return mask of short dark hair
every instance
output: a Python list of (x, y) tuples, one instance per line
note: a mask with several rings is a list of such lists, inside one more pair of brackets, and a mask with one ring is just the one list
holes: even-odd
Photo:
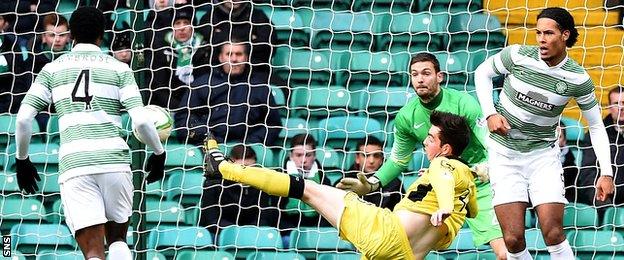
[(55, 26), (59, 26), (63, 25), (69, 28), (67, 19), (64, 16), (56, 14), (47, 14), (49, 15), (45, 15), (43, 19), (43, 28), (45, 31), (45, 27), (49, 25)]
[(360, 151), (361, 148), (366, 145), (375, 145), (381, 147), (383, 150), (383, 144), (379, 139), (374, 136), (370, 135), (366, 136), (366, 137), (359, 140), (356, 145), (356, 150), (359, 151)]
[(566, 47), (572, 47), (577, 41), (579, 33), (575, 27), (574, 17), (566, 10), (562, 8), (558, 7), (551, 7), (549, 8), (543, 9), (537, 17), (537, 20), (544, 18), (548, 18), (553, 20), (557, 23), (559, 30), (563, 32), (563, 31), (567, 30), (570, 32), (570, 36), (566, 41)]
[(235, 160), (240, 159), (250, 159), (257, 160), (257, 156), (254, 150), (249, 147), (242, 144), (239, 144), (234, 146), (230, 152), (230, 155), (231, 159)]
[(609, 91), (608, 95), (609, 101), (610, 104), (611, 102), (611, 95), (614, 94), (624, 94), (624, 86), (618, 85), (620, 86), (615, 87)]
[(440, 128), (439, 138), (440, 138), (442, 144), (449, 144), (452, 148), (454, 156), (460, 156), (461, 154), (467, 146), (470, 140), (471, 131), (466, 119), (461, 116), (445, 112), (437, 111), (433, 111), (430, 117), (431, 124)]
[(240, 44), (244, 45), (245, 49), (245, 53), (248, 57), (250, 54), (250, 46), (249, 42), (242, 39), (237, 36), (231, 35), (233, 36), (229, 36), (229, 39), (224, 39), (218, 44), (217, 49), (217, 55), (220, 55), (222, 51), (225, 44), (229, 44), (234, 45)]
[(313, 148), (311, 149), (316, 149), (316, 141), (312, 135), (306, 134), (297, 134), (299, 135), (295, 135), (291, 140), (291, 148), (300, 145), (309, 145)]
[(440, 72), (440, 64), (437, 58), (433, 54), (425, 52), (421, 52), (416, 54), (411, 57), (410, 64), (410, 68), (414, 63), (421, 62), (430, 62), (434, 65), (435, 73)]
[(75, 10), (72, 14), (69, 25), (70, 25), (70, 32), (76, 43), (95, 43), (103, 37), (106, 23), (103, 13), (98, 9), (94, 7), (83, 6)]

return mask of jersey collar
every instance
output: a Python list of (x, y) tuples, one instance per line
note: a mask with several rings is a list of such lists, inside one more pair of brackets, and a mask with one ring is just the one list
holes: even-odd
[(77, 44), (72, 48), (72, 52), (77, 52), (90, 51), (94, 51), (101, 52), (101, 49), (97, 45), (84, 43), (79, 43), (81, 44)]
[(444, 92), (442, 87), (440, 87), (440, 90), (438, 94), (434, 99), (427, 103), (423, 103), (422, 100), (419, 99), (419, 100), (423, 107), (424, 107), (430, 110), (434, 110), (441, 102), (443, 98), (443, 94)]

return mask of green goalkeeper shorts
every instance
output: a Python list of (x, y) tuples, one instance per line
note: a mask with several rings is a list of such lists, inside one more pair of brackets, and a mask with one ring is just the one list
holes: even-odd
[(475, 219), (466, 218), (466, 222), (472, 232), (474, 245), (479, 246), (485, 244), (497, 238), (502, 238), (502, 232), (492, 206), (492, 200), (491, 187), (489, 183), (484, 183), (476, 179), (475, 183), (477, 188), (477, 202), (479, 211)]

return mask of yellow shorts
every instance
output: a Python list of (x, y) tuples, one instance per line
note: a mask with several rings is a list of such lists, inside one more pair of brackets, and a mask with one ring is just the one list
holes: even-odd
[(377, 207), (360, 199), (355, 193), (350, 192), (346, 194), (344, 199), (345, 207), (340, 220), (339, 227), (340, 236), (354, 244), (357, 249), (362, 253), (364, 259), (403, 259), (410, 260), (414, 259), (413, 253), (406, 234), (397, 216), (389, 210)]

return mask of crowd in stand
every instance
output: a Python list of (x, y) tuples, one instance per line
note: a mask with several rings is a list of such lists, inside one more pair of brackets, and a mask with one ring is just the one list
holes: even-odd
[[(146, 74), (146, 81), (140, 86), (145, 103), (168, 108), (174, 115), (178, 142), (199, 145), (209, 128), (220, 143), (230, 143), (276, 145), (282, 122), (270, 85), (284, 85), (284, 81), (272, 73), (270, 64), (276, 40), (270, 21), (264, 13), (248, 1), (224, 0), (150, 0), (145, 3), (152, 10), (147, 17), (147, 29), (143, 49), (144, 65), (138, 69)], [(14, 0), (0, 2), (0, 113), (15, 113), (31, 83), (44, 66), (72, 48), (66, 17), (55, 13), (56, 1), (30, 1)], [(301, 226), (329, 226), (316, 212), (298, 200), (273, 198), (255, 189), (226, 181), (205, 179), (200, 224), (215, 232), (228, 224), (277, 226), (286, 232)], [(569, 201), (595, 205), (593, 185), (597, 177), (596, 159), (588, 136), (580, 144), (583, 158), (578, 158), (568, 149), (564, 137), (560, 142), (565, 170), (566, 196)], [(609, 114), (604, 120), (610, 140), (614, 172), (617, 190), (611, 204), (621, 205), (624, 201), (624, 105), (624, 88), (618, 87), (609, 93)], [(286, 174), (296, 174), (319, 183), (333, 185), (324, 174), (324, 168), (315, 157), (317, 142), (311, 135), (302, 134), (291, 138), (290, 153), (282, 168)], [(135, 34), (129, 24), (116, 25), (111, 19), (106, 43), (101, 47), (119, 60), (129, 64), (137, 60)], [(376, 138), (369, 136), (350, 149), (356, 151), (355, 164), (342, 176), (353, 177), (359, 172), (372, 175), (382, 164), (384, 144)], [(400, 200), (403, 189), (398, 179), (384, 188), (363, 198), (376, 205), (391, 208)], [(256, 156), (252, 149), (242, 145), (232, 149), (231, 158), (236, 162), (247, 165), (256, 164)], [(103, 11), (124, 7), (126, 1), (98, 1)], [(39, 120), (44, 130), (46, 118)], [(205, 13), (200, 19), (198, 10)], [(276, 207), (277, 211), (263, 210)], [(560, 136), (565, 136), (565, 126)], [(582, 161), (580, 167), (575, 161)]]

